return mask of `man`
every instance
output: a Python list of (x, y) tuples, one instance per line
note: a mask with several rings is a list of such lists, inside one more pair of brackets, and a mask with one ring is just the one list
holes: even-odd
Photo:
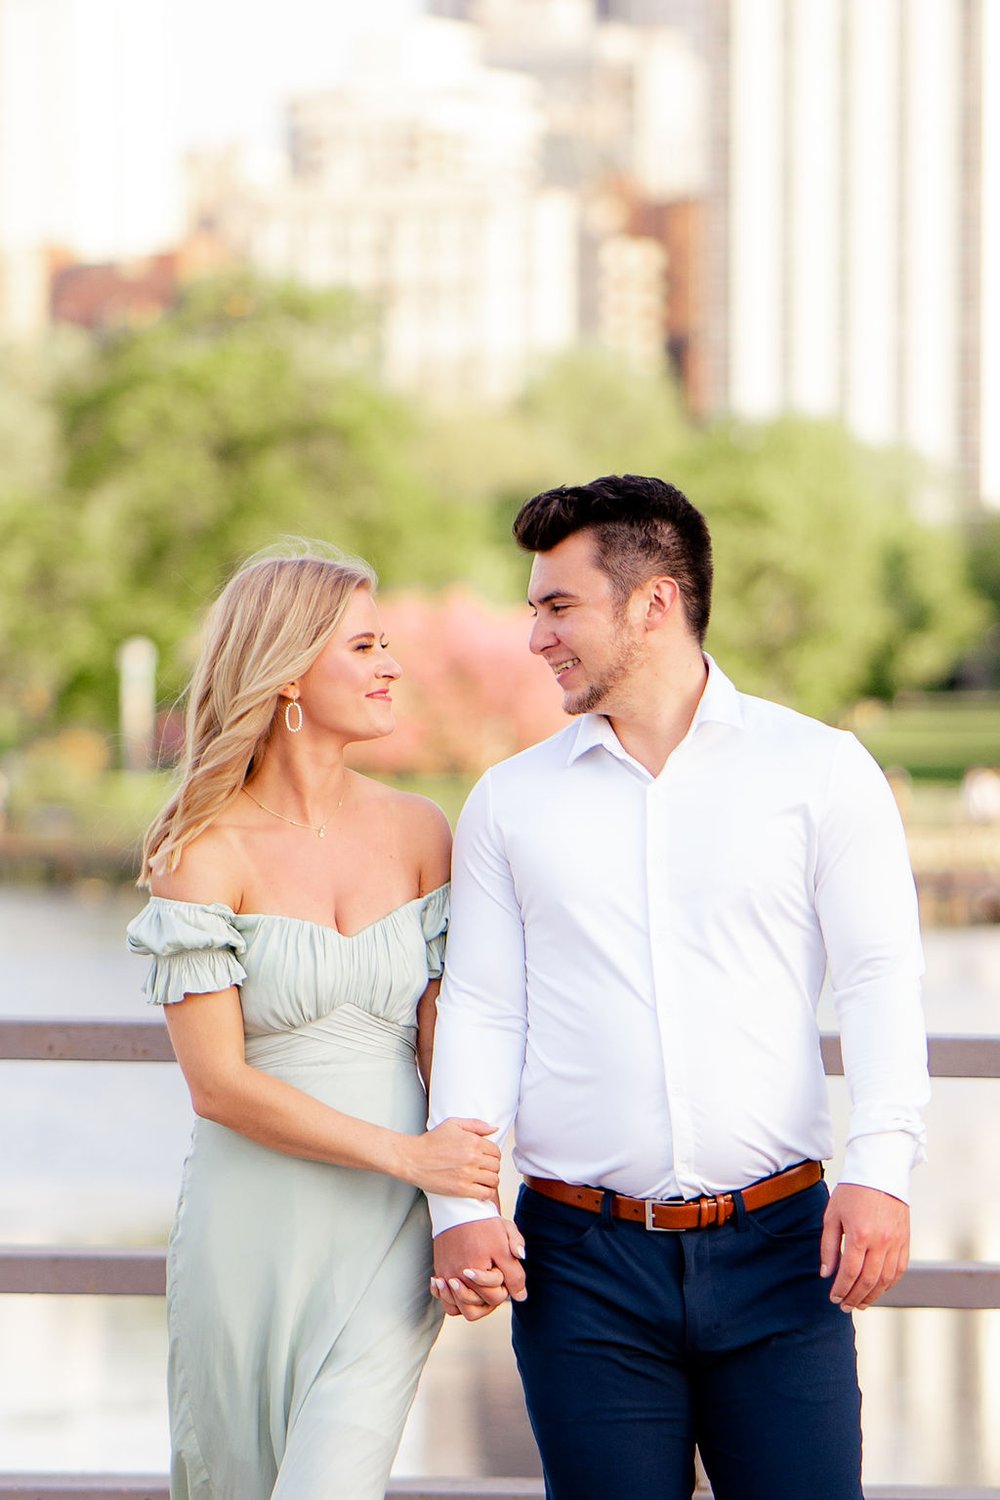
[[(436, 1292), (450, 1312), (479, 1318), (511, 1294), (514, 1345), (551, 1500), (689, 1500), (696, 1443), (718, 1500), (861, 1500), (860, 1410), (852, 1318), (900, 1277), (908, 1261), (908, 1173), (922, 1154), (921, 1106), (928, 1095), (916, 904), (901, 825), (885, 778), (853, 736), (739, 692), (701, 649), (710, 610), (711, 545), (704, 519), (677, 489), (655, 479), (613, 476), (535, 496), (517, 515), (514, 536), (533, 556), (531, 649), (549, 662), (576, 723), (487, 773), (469, 798), (457, 835), (448, 959), (435, 1044), (431, 1123), (450, 1115), (484, 1117), (516, 1128), (515, 1162), (525, 1177), (516, 1217), (526, 1245), (527, 1285), (503, 1223), (489, 1205), (434, 1199)], [(815, 1012), (826, 973), (836, 1002), (851, 1105), (844, 1173), (830, 1197), (817, 1164), (833, 1150)]]

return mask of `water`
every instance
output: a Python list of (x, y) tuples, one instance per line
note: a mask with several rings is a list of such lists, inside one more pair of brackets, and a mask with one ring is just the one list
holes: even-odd
[[(0, 1243), (160, 1244), (166, 1235), (191, 1118), (186, 1091), (175, 1067), (157, 1065), (0, 1063)], [(0, 1470), (166, 1470), (168, 1451), (163, 1373), (166, 1343), (163, 1303), (159, 1299), (0, 1297)], [(990, 1415), (1000, 1408), (1000, 1312), (875, 1309), (858, 1319), (868, 1483), (1000, 1485), (1000, 1431)], [(122, 929), (141, 899), (93, 888), (74, 893), (0, 889), (0, 1014), (132, 1017), (145, 1014), (138, 991), (145, 965), (123, 951)], [(501, 1312), (474, 1327), (449, 1319), (430, 1359), (396, 1463), (399, 1475), (527, 1475), (539, 1472), (508, 1344), (507, 1314)], [(913, 1258), (1000, 1260), (1000, 1209), (994, 1146), (1000, 1080), (937, 1080), (928, 1117), (931, 1159), (914, 1177)], [(999, 1032), (1000, 928), (928, 932), (926, 1004), (931, 1031)], [(845, 1086), (831, 1079), (835, 1119), (843, 1133)]]

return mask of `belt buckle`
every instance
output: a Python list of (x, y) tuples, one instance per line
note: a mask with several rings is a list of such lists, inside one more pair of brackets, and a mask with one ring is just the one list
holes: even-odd
[(663, 1233), (680, 1233), (684, 1231), (680, 1228), (673, 1228), (668, 1225), (661, 1226), (654, 1223), (653, 1218), (654, 1211), (660, 1200), (645, 1199), (644, 1203), (645, 1217), (645, 1227), (647, 1231)]

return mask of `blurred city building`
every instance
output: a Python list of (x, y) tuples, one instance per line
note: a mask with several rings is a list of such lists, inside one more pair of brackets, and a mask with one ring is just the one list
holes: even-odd
[(175, 81), (161, 54), (173, 12), (164, 0), (0, 0), (0, 332), (30, 336), (55, 317), (99, 327), (152, 315), (195, 264), (190, 244), (314, 285), (348, 284), (372, 301), (381, 319), (383, 370), (392, 384), (442, 398), (511, 396), (550, 353), (586, 339), (619, 351), (641, 366), (671, 365), (696, 416), (728, 412), (753, 420), (791, 411), (841, 419), (863, 441), (912, 449), (925, 459), (928, 507), (959, 489), (969, 507), (1000, 500), (1000, 234), (1000, 60), (1000, 4), (976, 0), (425, 0), (425, 17), (347, 41), (329, 66), (337, 85), (288, 96), (282, 136), (266, 147), (237, 133), (191, 157), (185, 214), (176, 136), (167, 127)]
[(710, 405), (755, 420), (789, 410), (843, 419), (857, 437), (881, 446), (905, 446), (928, 461), (927, 505), (939, 504), (958, 480), (966, 506), (1000, 505), (1000, 99), (1000, 5), (969, 0), (713, 0), (711, 38), (713, 180), (710, 236)]
[(360, 39), (348, 81), (336, 89), (295, 99), (289, 107), (286, 151), (276, 161), (256, 163), (240, 150), (199, 154), (191, 163), (192, 224), (215, 234), (239, 257), (267, 273), (295, 277), (313, 286), (348, 285), (369, 298), (379, 311), (383, 372), (391, 384), (449, 400), (465, 395), (500, 399), (521, 388), (538, 359), (573, 342), (577, 336), (578, 210), (573, 194), (545, 185), (539, 168), (543, 120), (532, 80), (482, 63), (476, 31), (461, 23), (425, 18), (373, 44)]
[(425, 18), (346, 41), (335, 87), (299, 95), (287, 102), (283, 137), (269, 146), (243, 137), (195, 150), (186, 164), (187, 212), (176, 201), (177, 164), (159, 160), (166, 68), (151, 80), (167, 20), (164, 0), (129, 8), (129, 0), (0, 0), (0, 330), (31, 336), (53, 319), (101, 329), (156, 316), (195, 267), (192, 245), (316, 286), (348, 285), (370, 300), (379, 317), (383, 374), (393, 385), (437, 397), (503, 399), (519, 391), (547, 356), (581, 341), (593, 341), (650, 370), (670, 359), (696, 410), (703, 409), (703, 212), (707, 172), (704, 49), (692, 43), (698, 8), (677, 0), (639, 6), (579, 0), (499, 0), (430, 4)]
[(106, 260), (145, 254), (176, 239), (181, 177), (169, 150), (168, 116), (172, 81), (161, 65), (160, 44), (170, 11), (165, 0), (0, 0), (0, 329), (18, 335), (32, 335), (48, 322), (49, 246), (68, 246), (79, 260)]
[[(361, 43), (347, 83), (297, 100), (290, 105), (285, 159), (262, 170), (239, 151), (201, 153), (192, 163), (192, 222), (220, 236), (236, 255), (270, 273), (293, 275), (314, 285), (347, 284), (369, 297), (380, 311), (384, 373), (393, 384), (450, 400), (460, 395), (502, 399), (521, 389), (542, 356), (589, 338), (647, 368), (659, 368), (672, 349), (685, 377), (690, 363), (690, 330), (677, 331), (669, 287), (671, 247), (677, 255), (681, 281), (693, 236), (640, 211), (648, 204), (688, 199), (705, 175), (704, 130), (683, 104), (699, 97), (699, 67), (673, 33), (662, 29), (640, 46), (630, 28), (602, 25), (588, 0), (489, 0), (475, 7), (448, 6), (374, 46)], [(672, 98), (677, 106), (667, 119), (663, 100)], [(675, 303), (686, 316), (691, 295)]]
[(685, 0), (603, 0), (465, 0), (433, 0), (432, 9), (461, 15), (478, 28), (485, 62), (535, 79), (544, 120), (542, 169), (545, 182), (574, 193), (580, 207), (579, 336), (620, 352), (644, 367), (671, 365), (695, 413), (705, 411), (704, 347), (704, 205), (708, 187), (706, 35), (704, 9)]
[(141, 325), (155, 320), (174, 303), (186, 282), (232, 264), (232, 257), (222, 242), (208, 233), (195, 233), (174, 250), (124, 261), (80, 262), (71, 252), (54, 249), (47, 254), (48, 317), (55, 323), (68, 323), (97, 332)]

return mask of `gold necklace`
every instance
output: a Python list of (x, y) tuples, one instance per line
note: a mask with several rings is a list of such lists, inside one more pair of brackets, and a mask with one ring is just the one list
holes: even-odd
[(316, 833), (320, 839), (325, 838), (327, 825), (340, 809), (346, 797), (347, 785), (345, 780), (345, 788), (336, 806), (324, 822), (319, 825), (312, 825), (296, 820), (273, 809), (260, 802), (244, 785), (241, 789), (242, 792), (263, 811), (296, 827)]

